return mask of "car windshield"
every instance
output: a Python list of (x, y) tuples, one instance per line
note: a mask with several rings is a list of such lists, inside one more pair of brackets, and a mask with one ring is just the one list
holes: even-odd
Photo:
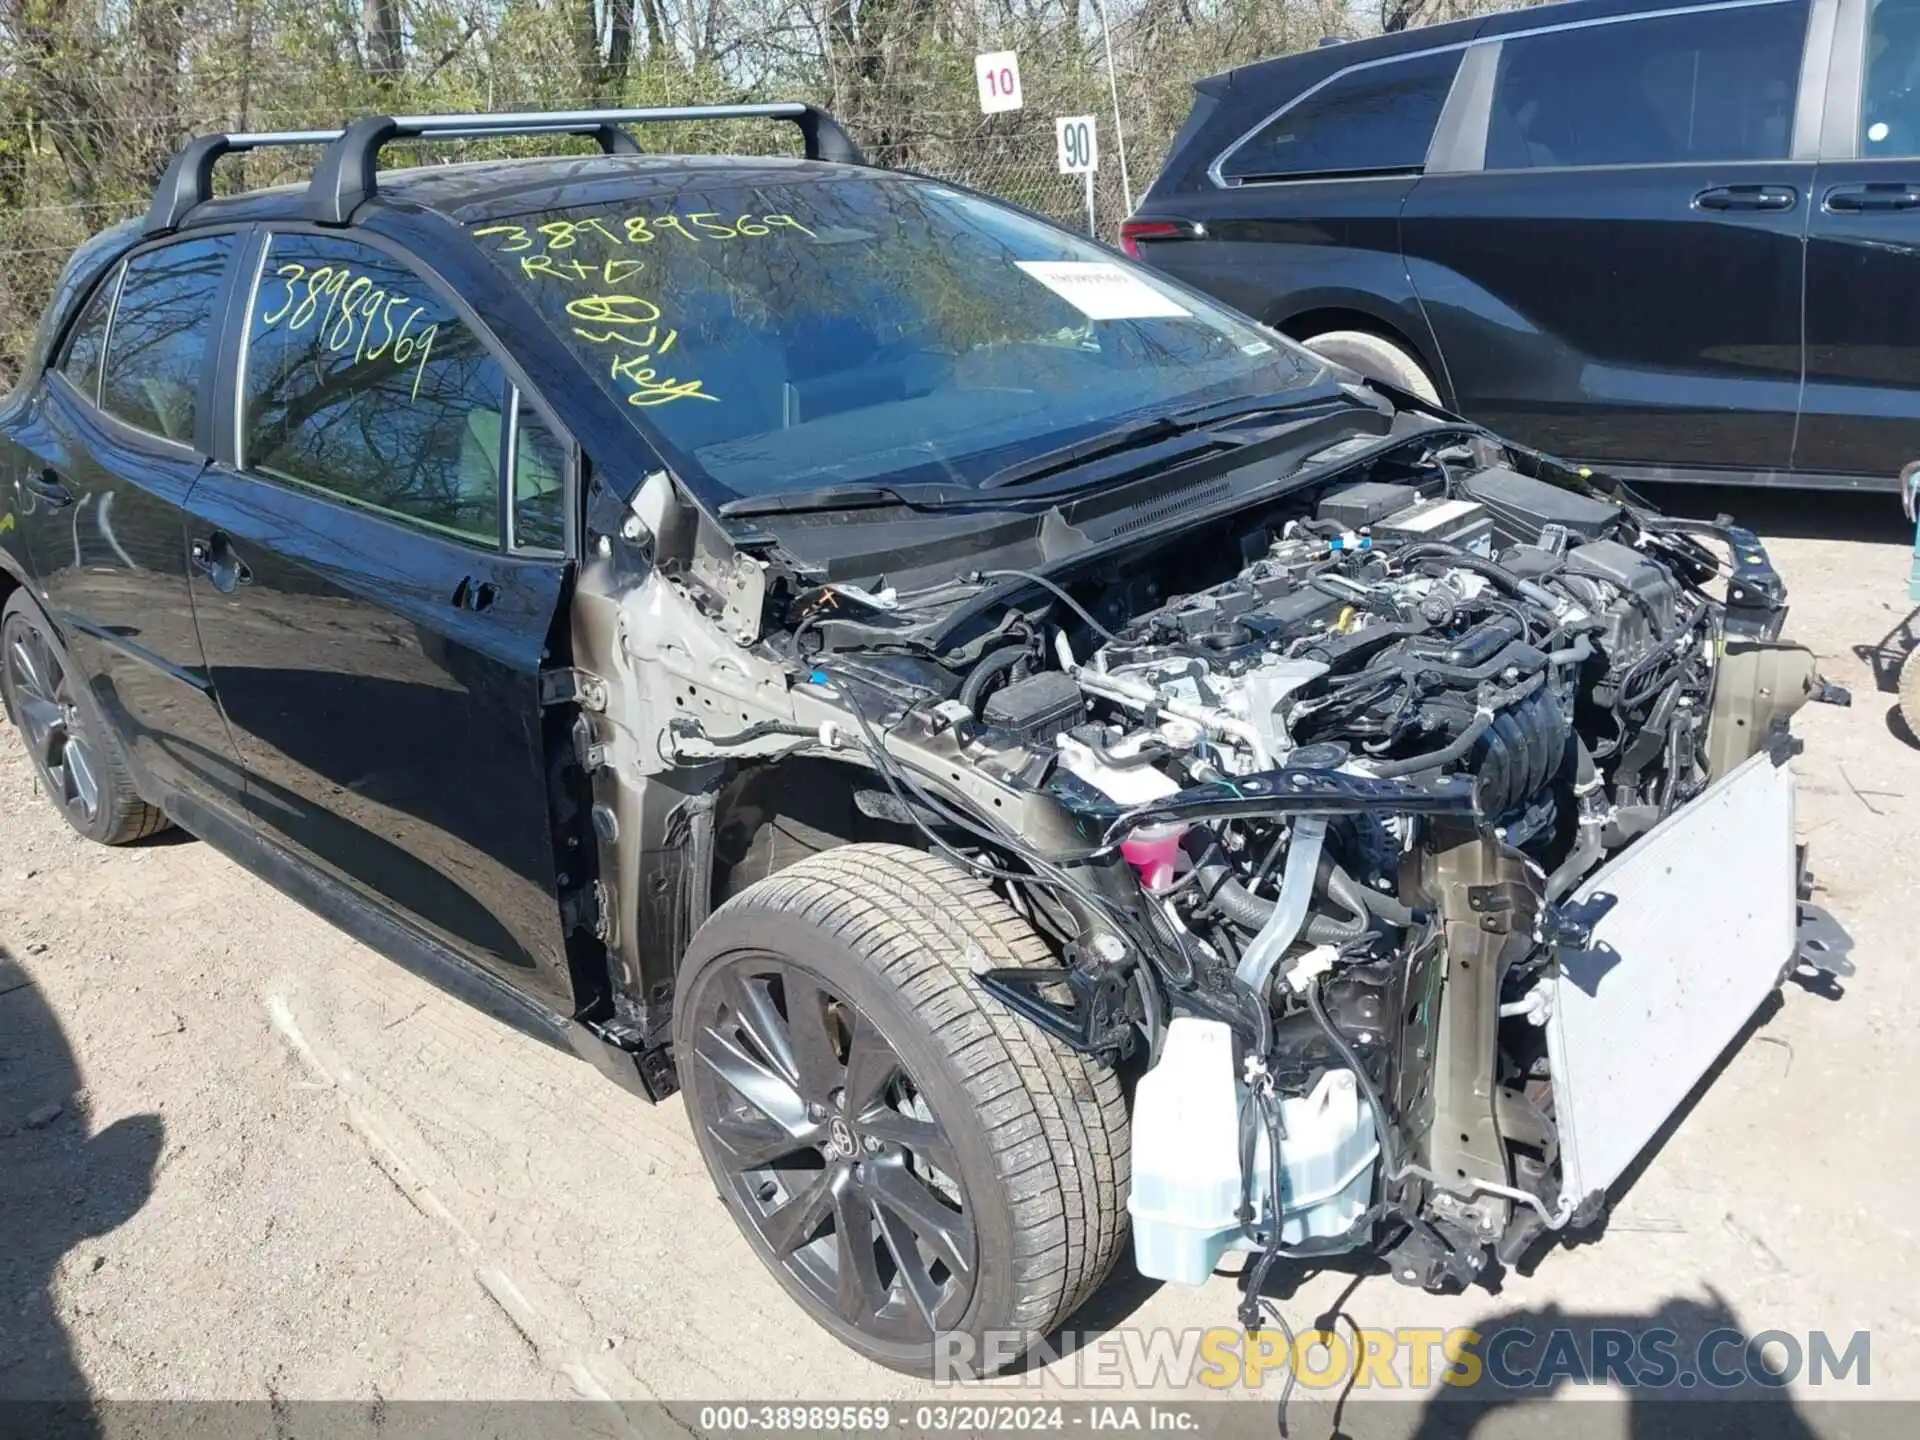
[(476, 222), (470, 232), (601, 378), (684, 461), (735, 497), (907, 478), (973, 485), (995, 471), (1135, 419), (1241, 397), (1266, 399), (1311, 385), (1321, 368), (1307, 356), (1181, 286), (1037, 218), (940, 184), (905, 176), (801, 173), (770, 181), (765, 171), (686, 184), (665, 201), (599, 204)]

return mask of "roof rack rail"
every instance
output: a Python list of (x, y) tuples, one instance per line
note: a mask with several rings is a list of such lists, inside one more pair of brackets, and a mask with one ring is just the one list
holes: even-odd
[(175, 228), (191, 209), (212, 197), (212, 167), (221, 156), (274, 146), (327, 145), (308, 188), (307, 209), (312, 220), (342, 226), (377, 189), (376, 168), (379, 151), (392, 140), (414, 138), (454, 139), (549, 134), (592, 135), (606, 153), (639, 153), (639, 147), (621, 124), (758, 118), (793, 121), (802, 131), (807, 158), (864, 165), (864, 155), (830, 113), (804, 101), (706, 106), (618, 108), (597, 110), (364, 117), (339, 130), (204, 135), (191, 141), (173, 157), (158, 186), (144, 228), (148, 235)]
[(195, 137), (173, 155), (158, 184), (143, 229), (147, 236), (175, 228), (190, 210), (212, 196), (212, 176), (215, 163), (224, 156), (266, 148), (307, 145), (322, 146), (340, 138), (342, 130), (322, 130), (252, 133), (216, 133)]

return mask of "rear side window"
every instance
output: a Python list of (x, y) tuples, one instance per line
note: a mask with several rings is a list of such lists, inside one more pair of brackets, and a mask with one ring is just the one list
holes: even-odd
[(212, 236), (177, 242), (136, 255), (127, 262), (107, 341), (100, 397), (101, 409), (132, 426), (182, 445), (195, 444), (200, 382), (216, 348), (216, 315), (225, 271), (234, 249), (234, 236)]
[(1486, 165), (1492, 169), (1775, 160), (1788, 156), (1807, 12), (1804, 2), (1685, 14), (1595, 26), (1508, 40), (1503, 45), (1489, 125)]
[(59, 368), (76, 389), (90, 401), (98, 402), (102, 364), (113, 299), (119, 283), (120, 271), (117, 266), (113, 273), (97, 287), (70, 335)]
[(245, 466), (434, 531), (494, 547), (500, 543), (506, 385), (505, 373), (467, 326), (410, 268), (386, 253), (352, 240), (307, 235), (275, 235), (250, 306), (245, 375), (242, 447)]
[(1230, 182), (1418, 169), (1422, 165), (1461, 58), (1459, 50), (1424, 54), (1360, 68), (1340, 75), (1287, 109), (1223, 158), (1219, 174)]

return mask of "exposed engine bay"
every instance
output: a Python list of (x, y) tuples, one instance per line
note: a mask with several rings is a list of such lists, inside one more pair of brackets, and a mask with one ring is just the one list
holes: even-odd
[[(1197, 1283), (1231, 1247), (1274, 1261), (1370, 1248), (1388, 1255), (1400, 1280), (1435, 1288), (1471, 1282), (1495, 1255), (1509, 1264), (1543, 1234), (1598, 1218), (1605, 1195), (1567, 1192), (1548, 1028), (1567, 957), (1589, 942), (1597, 911), (1582, 884), (1749, 763), (1778, 769), (1792, 755), (1786, 720), (1807, 699), (1845, 700), (1818, 680), (1810, 653), (1779, 642), (1785, 591), (1750, 532), (1662, 518), (1633, 498), (1459, 425), (1388, 445), (1276, 497), (1113, 558), (981, 569), (922, 586), (818, 580), (778, 556), (691, 536), (650, 584), (650, 616), (699, 618), (712, 638), (679, 650), (631, 640), (634, 693), (674, 694), (627, 763), (724, 796), (760, 767), (801, 756), (852, 764), (859, 822), (946, 854), (990, 878), (1058, 955), (1057, 969), (983, 973), (983, 988), (1061, 1041), (1135, 1071), (1133, 1222), (1142, 1273)], [(1771, 985), (1792, 967), (1790, 952), (1767, 960)], [(650, 532), (676, 533), (657, 497)]]

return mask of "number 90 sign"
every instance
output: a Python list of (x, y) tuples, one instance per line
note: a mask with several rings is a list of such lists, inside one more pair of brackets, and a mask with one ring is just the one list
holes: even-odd
[(1056, 118), (1057, 159), (1059, 171), (1063, 174), (1090, 174), (1098, 170), (1098, 160), (1095, 116), (1090, 115)]
[(975, 55), (975, 68), (981, 108), (985, 114), (1002, 113), (1022, 109), (1023, 103), (1017, 56), (1012, 50)]

